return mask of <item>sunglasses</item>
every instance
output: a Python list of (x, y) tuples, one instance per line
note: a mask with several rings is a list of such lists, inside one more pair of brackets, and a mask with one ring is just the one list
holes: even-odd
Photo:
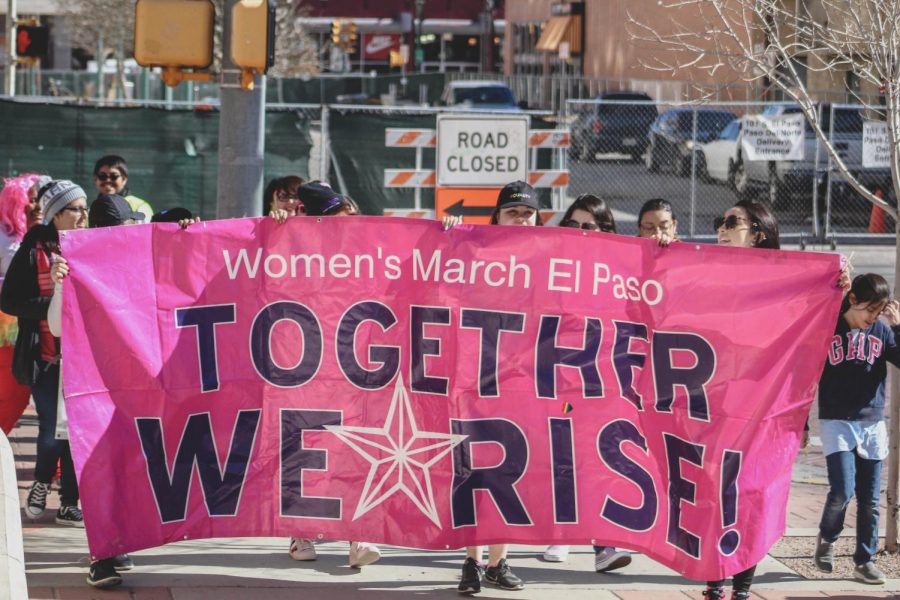
[[(745, 217), (740, 217), (736, 215), (731, 215), (727, 217), (718, 217), (714, 219), (714, 230), (718, 231), (719, 229), (724, 227), (727, 230), (732, 230), (737, 228), (742, 221), (746, 221)], [(758, 224), (752, 223), (752, 227), (758, 227)]]
[(610, 233), (613, 232), (612, 227), (607, 224), (598, 225), (592, 222), (581, 223), (571, 219), (567, 219), (560, 222), (561, 227), (573, 228), (577, 228), (592, 231), (601, 231)]
[(113, 182), (118, 181), (121, 177), (121, 175), (116, 173), (99, 173), (94, 176), (101, 182), (109, 181)]

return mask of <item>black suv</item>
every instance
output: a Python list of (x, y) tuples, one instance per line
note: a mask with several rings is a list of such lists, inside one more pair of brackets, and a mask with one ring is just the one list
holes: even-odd
[[(645, 159), (646, 165), (649, 171), (654, 172), (664, 168), (683, 176), (690, 175), (692, 160), (692, 153), (696, 150), (696, 146), (716, 139), (721, 131), (737, 117), (734, 113), (724, 110), (697, 108), (674, 108), (662, 113), (652, 125), (648, 134), (649, 147)], [(696, 138), (694, 138), (694, 126), (696, 112)]]
[(597, 103), (585, 106), (585, 111), (575, 123), (572, 130), (572, 157), (582, 160), (592, 160), (597, 153), (618, 153), (630, 155), (637, 162), (645, 152), (647, 144), (647, 132), (658, 114), (656, 106), (647, 94), (635, 92), (607, 92), (597, 97)]

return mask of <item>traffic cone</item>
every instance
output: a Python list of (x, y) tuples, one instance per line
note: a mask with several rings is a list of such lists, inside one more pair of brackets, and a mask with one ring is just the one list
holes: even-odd
[[(884, 210), (880, 207), (873, 204), (871, 209), (870, 220), (868, 227), (868, 232), (876, 234), (881, 233), (889, 233), (887, 221), (887, 216)], [(880, 188), (875, 191), (875, 196), (880, 199), (884, 199), (884, 193)]]

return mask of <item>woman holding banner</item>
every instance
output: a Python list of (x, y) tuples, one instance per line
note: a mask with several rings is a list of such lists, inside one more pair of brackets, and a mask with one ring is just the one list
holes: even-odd
[(662, 246), (666, 246), (670, 243), (678, 240), (677, 231), (678, 222), (674, 214), (673, 208), (670, 202), (662, 198), (655, 198), (645, 202), (640, 209), (638, 219), (638, 237), (654, 239)]
[[(745, 200), (739, 202), (725, 212), (724, 216), (716, 218), (714, 222), (718, 244), (735, 247), (780, 249), (780, 244), (778, 224), (773, 214), (765, 205), (754, 200)], [(731, 600), (745, 600), (750, 598), (750, 589), (756, 569), (755, 565), (734, 575), (732, 579), (733, 588)], [(725, 598), (724, 579), (716, 581), (708, 581), (703, 594), (708, 600), (720, 600)]]
[[(355, 201), (334, 191), (329, 185), (317, 181), (297, 186), (295, 193), (298, 201), (304, 209), (300, 212), (290, 210), (273, 201), (270, 217), (281, 225), (291, 216), (306, 214), (308, 216), (356, 216), (361, 213)], [(349, 563), (350, 568), (360, 568), (378, 561), (381, 556), (380, 550), (376, 545), (364, 542), (350, 542)], [(289, 548), (289, 555), (292, 559), (300, 561), (312, 561), (317, 559), (317, 554), (313, 540), (308, 538), (291, 537)]]
[(285, 211), (288, 216), (300, 216), (305, 214), (305, 208), (298, 196), (297, 190), (305, 183), (300, 176), (290, 175), (283, 177), (272, 179), (265, 188), (263, 196), (263, 210), (262, 214), (272, 216), (275, 211)]
[[(92, 228), (139, 224), (144, 222), (145, 215), (132, 209), (126, 199), (119, 195), (100, 194), (91, 205), (89, 213), (90, 227)], [(134, 566), (133, 561), (126, 553), (115, 556), (97, 559), (93, 556), (86, 581), (91, 587), (102, 588), (114, 587), (122, 583), (122, 578), (117, 572), (131, 570)], [(58, 256), (51, 267), (50, 274), (54, 290), (48, 310), (47, 321), (51, 333), (58, 338), (62, 335), (62, 282), (70, 272), (68, 264), (65, 258)], [(58, 414), (65, 415), (64, 406)], [(60, 402), (64, 402), (64, 396), (60, 393)], [(67, 431), (67, 423), (62, 425)], [(60, 370), (62, 370), (62, 361), (60, 361)], [(186, 229), (187, 224), (181, 226)]]
[[(616, 233), (616, 227), (614, 217), (608, 203), (603, 199), (591, 194), (583, 194), (575, 199), (568, 208), (560, 222), (560, 226), (609, 233)], [(593, 545), (595, 560), (594, 564), (596, 572), (609, 572), (629, 565), (632, 561), (631, 554), (626, 551), (620, 551), (613, 547)], [(570, 547), (566, 545), (550, 545), (541, 556), (546, 562), (565, 562), (568, 557)]]
[[(512, 572), (507, 562), (508, 544), (494, 544), (488, 546), (488, 562), (486, 568), (482, 562), (483, 546), (466, 547), (466, 556), (458, 589), (460, 593), (472, 594), (480, 592), (482, 578), (500, 589), (516, 591), (524, 588), (524, 581)], [(496, 206), (491, 216), (490, 223), (494, 225), (539, 226), (543, 225), (539, 212), (538, 196), (533, 187), (523, 181), (517, 181), (507, 185), (500, 191)], [(459, 219), (445, 218), (444, 223), (448, 228), (459, 222)]]

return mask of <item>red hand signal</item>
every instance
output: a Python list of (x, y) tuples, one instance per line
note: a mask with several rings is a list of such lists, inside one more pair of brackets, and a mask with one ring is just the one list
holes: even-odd
[(22, 55), (26, 53), (27, 49), (31, 46), (32, 42), (30, 34), (27, 30), (23, 30), (18, 32), (17, 39), (17, 54)]

